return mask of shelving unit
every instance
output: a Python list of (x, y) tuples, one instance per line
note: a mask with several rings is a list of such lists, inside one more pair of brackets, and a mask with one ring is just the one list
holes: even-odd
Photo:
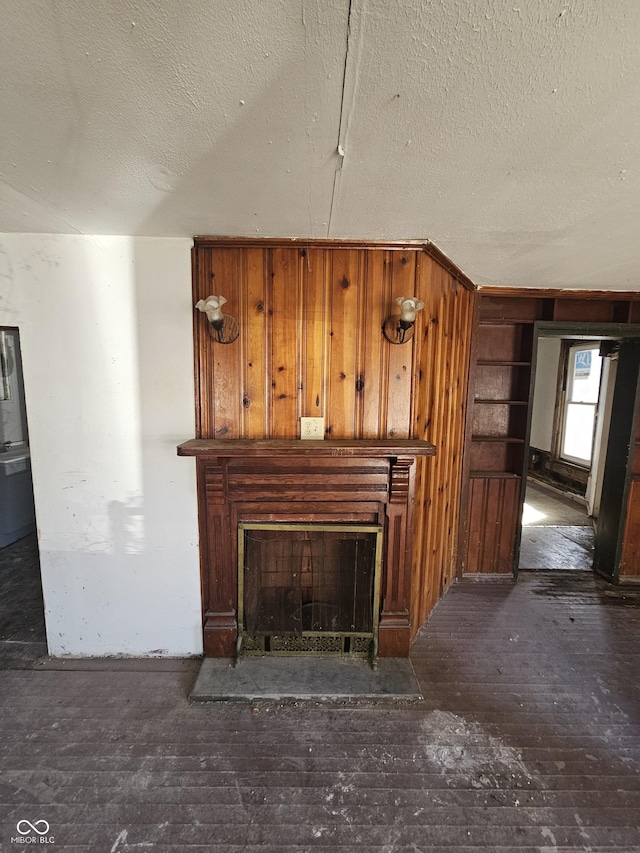
[(469, 573), (498, 574), (512, 572), (518, 523), (528, 412), (532, 354), (533, 322), (540, 316), (541, 306), (531, 299), (507, 311), (494, 300), (485, 298), (480, 300), (480, 310), (475, 334), (474, 359), (471, 366), (467, 455), (468, 478), (467, 534), (464, 570)]
[(531, 324), (519, 321), (499, 321), (481, 318), (477, 330), (477, 354), (473, 376), (473, 396), (470, 409), (471, 414), (470, 477), (484, 477), (487, 473), (512, 475), (521, 473), (526, 430), (531, 360), (532, 332)]
[[(640, 324), (640, 298), (598, 293), (570, 295), (566, 292), (546, 291), (530, 295), (493, 288), (478, 295), (470, 367), (465, 450), (465, 464), (458, 553), (459, 557), (458, 572), (465, 574), (511, 574), (514, 569), (522, 504), (522, 479), (526, 472), (525, 458), (535, 321), (582, 324), (585, 330), (591, 324)], [(640, 548), (635, 544), (640, 526), (640, 462), (636, 462), (639, 475), (630, 474), (629, 497), (620, 514), (627, 519), (623, 542), (622, 574), (640, 576)]]

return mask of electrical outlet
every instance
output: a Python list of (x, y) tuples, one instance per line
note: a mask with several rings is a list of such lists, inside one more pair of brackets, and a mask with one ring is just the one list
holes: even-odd
[(304, 440), (324, 440), (324, 417), (300, 417), (300, 438)]

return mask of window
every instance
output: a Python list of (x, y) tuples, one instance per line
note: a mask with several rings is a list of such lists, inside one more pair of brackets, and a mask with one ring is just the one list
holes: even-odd
[(14, 340), (12, 335), (4, 331), (0, 331), (0, 401), (9, 401), (12, 397), (11, 378), (15, 362), (14, 351)]
[(561, 458), (586, 467), (590, 467), (592, 456), (594, 432), (599, 395), (602, 359), (599, 353), (599, 346), (584, 343), (571, 345), (568, 350), (562, 417), (560, 453)]

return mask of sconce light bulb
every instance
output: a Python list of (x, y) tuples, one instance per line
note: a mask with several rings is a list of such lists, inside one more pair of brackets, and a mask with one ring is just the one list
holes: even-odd
[(238, 322), (234, 317), (223, 313), (222, 308), (228, 301), (224, 296), (211, 295), (205, 299), (201, 299), (194, 305), (198, 310), (206, 314), (208, 322), (208, 328), (209, 336), (215, 341), (222, 344), (230, 344), (237, 340), (239, 333), (239, 326)]
[(401, 310), (400, 318), (402, 323), (407, 323), (411, 324), (415, 322), (417, 312), (424, 308), (424, 302), (415, 297), (409, 298), (399, 297), (394, 301), (400, 306)]
[(223, 319), (222, 306), (228, 301), (223, 295), (206, 297), (206, 301), (202, 299), (197, 302), (195, 307), (200, 311), (205, 313), (210, 323), (214, 324), (217, 323), (223, 323)]

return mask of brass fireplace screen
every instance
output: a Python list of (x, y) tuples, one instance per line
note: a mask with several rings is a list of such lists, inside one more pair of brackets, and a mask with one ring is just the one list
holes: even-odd
[(238, 654), (347, 654), (376, 657), (379, 611), (383, 528), (377, 525), (240, 522), (238, 533)]

